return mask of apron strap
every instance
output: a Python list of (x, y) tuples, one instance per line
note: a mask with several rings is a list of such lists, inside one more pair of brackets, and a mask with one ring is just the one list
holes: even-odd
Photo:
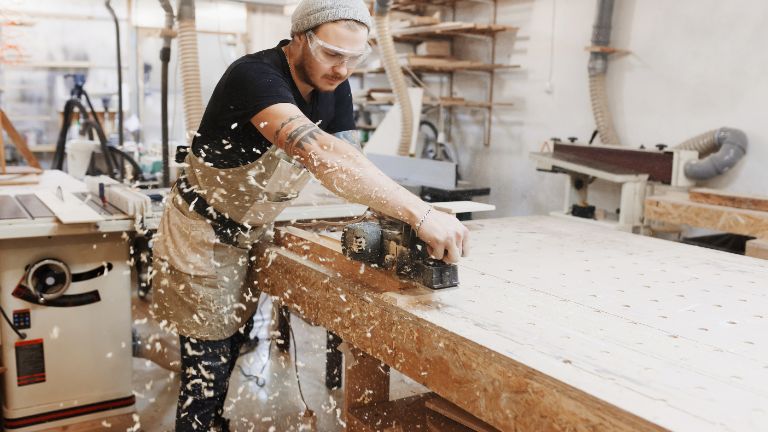
[(223, 243), (233, 246), (239, 247), (237, 240), (238, 234), (248, 235), (252, 228), (237, 222), (225, 215), (219, 212), (211, 205), (187, 183), (185, 176), (179, 176), (176, 183), (176, 188), (179, 194), (190, 207), (193, 210), (208, 221), (213, 229), (218, 239)]

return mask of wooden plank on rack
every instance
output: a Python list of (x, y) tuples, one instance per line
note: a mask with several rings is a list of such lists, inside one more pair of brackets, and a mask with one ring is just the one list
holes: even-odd
[(768, 196), (761, 196), (733, 193), (726, 191), (704, 188), (696, 188), (689, 191), (689, 199), (694, 202), (752, 210), (764, 211), (768, 211)]

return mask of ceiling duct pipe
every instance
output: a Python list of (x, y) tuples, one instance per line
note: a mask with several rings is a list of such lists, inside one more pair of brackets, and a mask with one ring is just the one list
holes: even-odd
[[(619, 145), (620, 143), (613, 123), (613, 119), (609, 109), (606, 85), (606, 79), (608, 60), (608, 52), (591, 51), (588, 65), (589, 79), (589, 90), (592, 109), (601, 143), (609, 145)], [(612, 24), (614, 0), (598, 0), (596, 17), (594, 22), (591, 42), (593, 47), (609, 47)]]
[(181, 71), (186, 130), (193, 133), (197, 132), (203, 113), (203, 105), (201, 91), (197, 37), (195, 19), (195, 9), (194, 0), (179, 0), (177, 9), (179, 61)]
[(697, 150), (703, 159), (685, 164), (684, 172), (687, 177), (694, 180), (708, 180), (726, 172), (731, 168), (747, 153), (748, 139), (745, 133), (739, 129), (723, 128), (706, 132), (690, 139), (674, 147), (677, 150)]
[(374, 9), (374, 16), (376, 31), (376, 37), (385, 71), (401, 109), (401, 139), (398, 151), (398, 155), (405, 156), (409, 155), (413, 132), (413, 110), (403, 72), (398, 60), (389, 24), (389, 12), (393, 0), (375, 0)]

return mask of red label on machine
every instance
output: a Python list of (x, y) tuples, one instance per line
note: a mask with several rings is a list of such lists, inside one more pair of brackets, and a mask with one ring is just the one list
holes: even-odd
[(44, 356), (43, 339), (36, 339), (32, 340), (15, 342), (16, 360), (17, 384), (19, 387), (32, 384), (40, 383), (46, 381), (46, 377)]

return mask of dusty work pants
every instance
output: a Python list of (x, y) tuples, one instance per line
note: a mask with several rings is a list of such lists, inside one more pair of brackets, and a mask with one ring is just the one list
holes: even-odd
[(175, 432), (229, 431), (228, 422), (222, 416), (227, 394), (230, 377), (239, 356), (241, 346), (248, 340), (252, 327), (252, 319), (242, 329), (224, 340), (202, 340), (180, 335), (181, 359), (181, 384), (176, 417)]

